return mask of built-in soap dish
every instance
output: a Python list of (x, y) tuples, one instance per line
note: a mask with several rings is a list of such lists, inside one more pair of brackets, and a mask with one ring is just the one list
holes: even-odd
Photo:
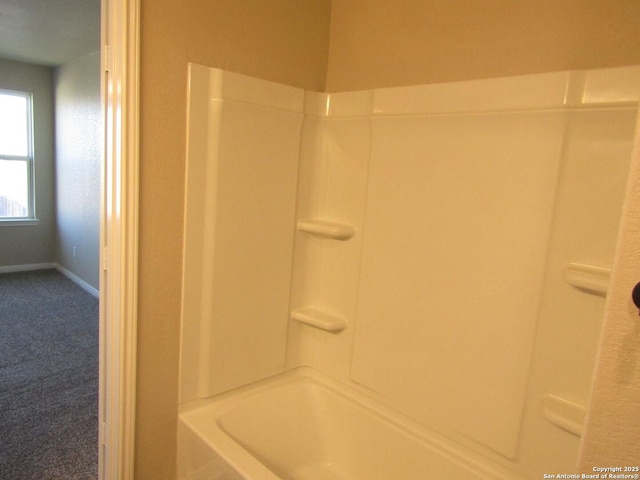
[(551, 394), (546, 394), (542, 400), (542, 412), (544, 418), (559, 428), (580, 437), (583, 432), (585, 416), (586, 411), (585, 407), (574, 403)]
[(297, 229), (312, 235), (327, 239), (342, 240), (346, 240), (352, 237), (355, 233), (355, 227), (351, 225), (342, 223), (335, 222), (316, 219), (305, 219), (297, 221)]
[(569, 263), (564, 270), (564, 279), (569, 284), (584, 291), (602, 296), (606, 296), (609, 286), (611, 272), (609, 269), (576, 263)]
[(304, 307), (302, 308), (296, 309), (291, 312), (291, 318), (294, 320), (319, 329), (334, 333), (340, 332), (346, 328), (347, 323), (345, 319), (341, 317), (313, 307)]

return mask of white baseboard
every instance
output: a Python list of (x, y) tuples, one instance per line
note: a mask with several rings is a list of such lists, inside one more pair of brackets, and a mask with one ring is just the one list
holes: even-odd
[(80, 278), (79, 277), (60, 265), (55, 263), (51, 266), (89, 293), (95, 297), (99, 299), (99, 291), (94, 287)]
[(12, 266), (0, 266), (0, 273), (8, 273), (28, 271), (48, 269), (56, 268), (54, 263), (39, 263), (37, 264), (14, 265)]
[(0, 273), (8, 273), (30, 271), (48, 269), (55, 269), (92, 295), (97, 298), (99, 298), (99, 290), (89, 284), (62, 266), (56, 263), (40, 263), (36, 264), (29, 264), (6, 266), (0, 266)]

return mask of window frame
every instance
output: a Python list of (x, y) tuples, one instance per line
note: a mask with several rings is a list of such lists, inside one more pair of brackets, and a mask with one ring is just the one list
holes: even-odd
[(0, 160), (11, 161), (19, 161), (26, 162), (27, 168), (27, 215), (19, 217), (4, 217), (0, 216), (0, 224), (14, 224), (27, 225), (37, 223), (36, 210), (35, 178), (34, 138), (33, 99), (33, 93), (25, 91), (13, 90), (4, 88), (0, 88), (0, 95), (21, 97), (26, 99), (27, 155), (5, 155), (0, 149)]

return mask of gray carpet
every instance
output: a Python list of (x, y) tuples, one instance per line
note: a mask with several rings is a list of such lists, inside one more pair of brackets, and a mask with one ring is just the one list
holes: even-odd
[(0, 478), (10, 480), (97, 480), (98, 371), (98, 300), (55, 270), (0, 274)]

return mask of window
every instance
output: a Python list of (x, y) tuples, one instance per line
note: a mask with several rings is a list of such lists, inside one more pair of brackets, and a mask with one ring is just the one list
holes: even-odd
[(35, 219), (33, 191), (33, 158), (31, 93), (0, 90), (0, 221), (8, 220)]

